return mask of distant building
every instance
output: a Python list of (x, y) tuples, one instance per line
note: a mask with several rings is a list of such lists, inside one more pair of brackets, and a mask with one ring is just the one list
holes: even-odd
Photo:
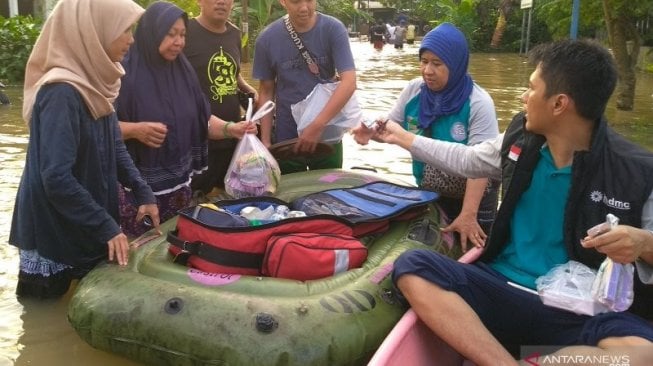
[(397, 12), (395, 8), (390, 8), (378, 1), (373, 1), (361, 0), (354, 2), (354, 8), (361, 10), (367, 10), (375, 20), (381, 20), (385, 22), (393, 21)]

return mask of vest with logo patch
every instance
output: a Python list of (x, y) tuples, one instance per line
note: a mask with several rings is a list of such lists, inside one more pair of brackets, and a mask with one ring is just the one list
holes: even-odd
[[(418, 92), (406, 105), (404, 114), (405, 128), (409, 131), (438, 140), (467, 144), (468, 140), (469, 127), (469, 123), (471, 107), (470, 99), (468, 98), (459, 111), (455, 113), (440, 117), (429, 126), (430, 127), (422, 130), (419, 126), (420, 95)], [(417, 160), (413, 160), (413, 174), (418, 185), (421, 184), (424, 168), (424, 163)]]
[[(585, 264), (592, 268), (597, 269), (606, 256), (593, 249), (584, 248), (579, 244), (589, 228), (605, 221), (607, 213), (611, 213), (619, 218), (621, 224), (640, 227), (643, 207), (653, 189), (653, 154), (627, 140), (608, 127), (606, 119), (601, 119), (594, 130), (590, 151), (576, 151), (572, 166), (572, 179), (569, 197), (565, 210), (564, 223), (564, 240), (569, 258)], [(485, 262), (491, 261), (503, 248), (507, 242), (510, 231), (510, 223), (515, 207), (521, 196), (528, 188), (540, 156), (539, 152), (545, 141), (543, 136), (530, 133), (524, 129), (525, 118), (523, 112), (513, 118), (504, 135), (501, 154), (502, 160), (502, 202), (498, 212), (485, 250), (480, 259)], [(630, 311), (653, 320), (653, 286), (643, 285), (635, 275), (635, 300)]]

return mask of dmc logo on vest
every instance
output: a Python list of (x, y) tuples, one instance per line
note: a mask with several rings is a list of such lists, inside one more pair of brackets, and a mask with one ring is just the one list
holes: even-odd
[(594, 202), (603, 202), (606, 206), (617, 209), (622, 210), (630, 210), (631, 206), (629, 202), (626, 202), (617, 200), (613, 197), (609, 199), (604, 193), (595, 190), (590, 193), (590, 199)]

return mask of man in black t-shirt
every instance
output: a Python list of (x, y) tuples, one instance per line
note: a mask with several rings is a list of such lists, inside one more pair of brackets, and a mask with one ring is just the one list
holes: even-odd
[[(228, 21), (234, 4), (232, 0), (227, 0), (217, 3), (212, 0), (198, 0), (200, 14), (195, 18), (189, 20), (186, 36), (186, 44), (184, 52), (195, 71), (204, 92), (210, 101), (212, 114), (226, 121), (236, 122), (241, 120), (243, 112), (239, 103), (238, 90), (256, 96), (256, 90), (246, 82), (240, 73), (241, 51), (241, 32), (235, 25)], [(224, 178), (232, 158), (234, 150), (238, 140), (234, 138), (209, 141), (209, 158), (208, 171), (194, 177), (191, 185), (194, 191), (201, 190), (204, 194), (208, 194), (215, 188), (224, 189)]]

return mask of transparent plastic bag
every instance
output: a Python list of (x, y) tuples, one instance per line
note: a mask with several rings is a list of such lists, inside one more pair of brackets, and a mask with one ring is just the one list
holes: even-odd
[[(634, 265), (630, 263), (623, 264), (614, 262), (610, 258), (606, 258), (599, 268), (596, 278), (591, 289), (591, 294), (594, 299), (605, 306), (612, 311), (618, 312), (627, 310), (632, 304), (634, 297), (633, 281), (634, 277)], [(618, 225), (619, 219), (615, 216), (607, 213), (605, 222), (595, 226), (586, 232), (591, 237), (597, 236), (609, 231)]]
[[(536, 280), (537, 289), (543, 302), (548, 305), (572, 311), (576, 313), (590, 315), (611, 311), (626, 311), (632, 303), (634, 298), (633, 282), (634, 276), (634, 267), (632, 263), (622, 264), (614, 262), (610, 258), (606, 258), (597, 272), (580, 263), (573, 261), (555, 267), (545, 275)], [(611, 214), (606, 214), (606, 221), (587, 230), (588, 236), (592, 238), (603, 234), (611, 230), (618, 225), (619, 219)]]
[(627, 310), (632, 304), (634, 297), (633, 283), (634, 273), (634, 267), (632, 263), (623, 264), (614, 262), (610, 258), (606, 258), (599, 268), (597, 276), (591, 290), (592, 297), (597, 301), (604, 305), (612, 311), (619, 312)]
[(536, 279), (536, 283), (537, 291), (544, 304), (554, 307), (570, 311), (578, 314), (591, 315), (607, 312), (608, 310), (604, 305), (594, 300), (591, 294), (592, 286), (596, 278), (596, 272), (583, 264), (572, 260), (568, 262), (554, 267), (546, 274)]
[[(297, 124), (297, 130), (299, 134), (314, 121), (315, 117), (320, 113), (330, 98), (339, 83), (337, 81), (332, 83), (321, 83), (316, 85), (306, 98), (299, 102), (291, 105), (291, 109), (292, 115)], [(321, 142), (331, 144), (338, 143), (346, 132), (357, 125), (363, 119), (362, 110), (357, 99), (355, 93), (340, 111), (329, 122), (322, 133)]]
[(280, 168), (277, 162), (260, 140), (253, 134), (246, 134), (239, 142), (236, 148), (225, 177), (225, 189), (228, 194), (235, 198), (239, 198), (255, 196), (272, 195), (276, 192), (281, 176)]
[(343, 203), (337, 199), (326, 193), (316, 193), (309, 196), (299, 198), (293, 202), (293, 209), (303, 211), (310, 215), (318, 215), (322, 214), (333, 215), (352, 220), (359, 220), (370, 217), (369, 213), (352, 206)]

